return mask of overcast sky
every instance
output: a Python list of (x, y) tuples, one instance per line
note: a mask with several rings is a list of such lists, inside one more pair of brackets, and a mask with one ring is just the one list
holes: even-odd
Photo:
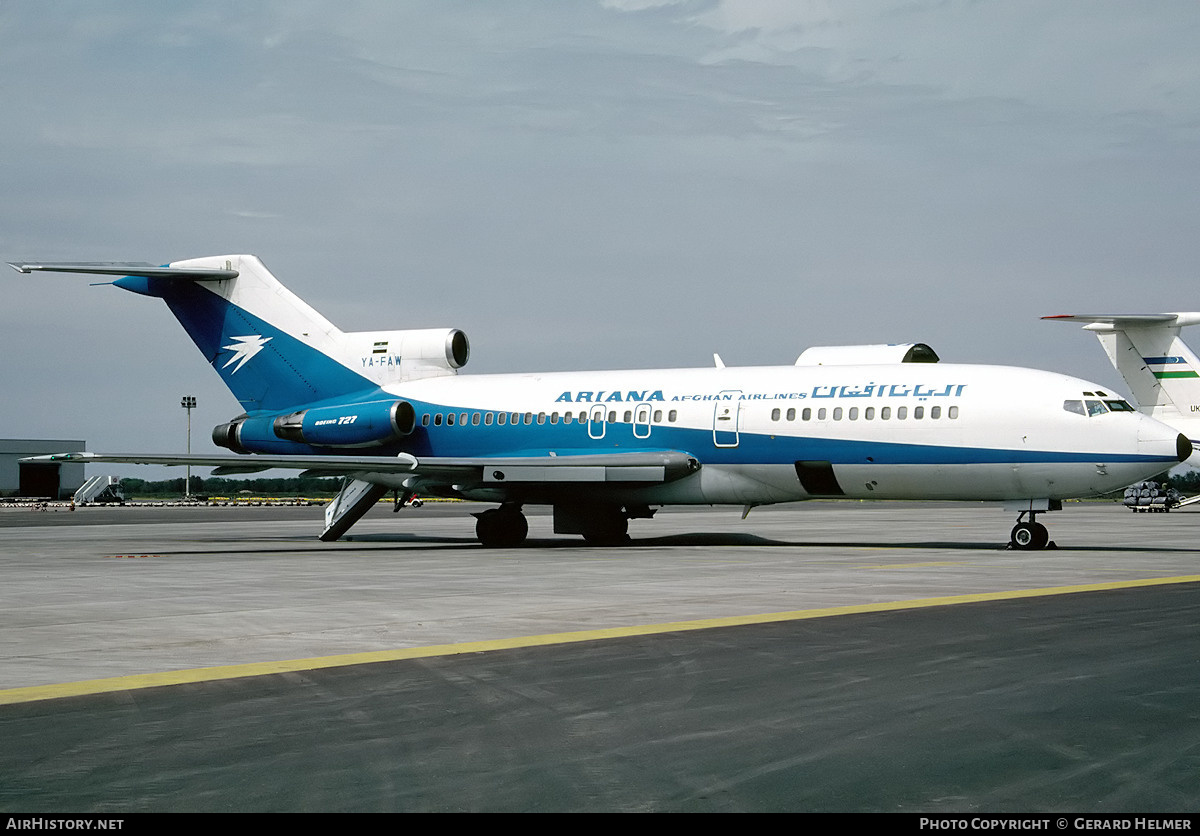
[[(926, 341), (947, 361), (1002, 363), (1065, 371), (1123, 389), (1094, 338), (1071, 326), (1038, 322), (1044, 313), (1200, 310), (1200, 4), (1180, 2), (894, 0), (874, 3), (785, 0), (597, 0), (573, 2), (138, 2), (0, 0), (0, 259), (172, 261), (235, 252), (257, 253), (282, 281), (346, 330), (459, 326), (472, 338), (473, 354), (465, 373), (708, 365), (715, 350), (730, 365), (791, 363), (809, 345)], [(241, 411), (160, 302), (74, 277), (10, 273), (0, 277), (0, 437), (84, 438), (95, 451), (180, 452), (184, 443), (183, 393), (198, 395), (192, 447), (210, 450), (209, 429)]]

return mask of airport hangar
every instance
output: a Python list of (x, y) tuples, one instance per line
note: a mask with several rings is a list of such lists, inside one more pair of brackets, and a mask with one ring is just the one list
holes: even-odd
[(56, 499), (71, 497), (85, 482), (84, 463), (23, 463), (18, 460), (26, 457), (66, 452), (86, 451), (86, 442), (79, 440), (41, 439), (0, 439), (0, 496), (36, 497)]

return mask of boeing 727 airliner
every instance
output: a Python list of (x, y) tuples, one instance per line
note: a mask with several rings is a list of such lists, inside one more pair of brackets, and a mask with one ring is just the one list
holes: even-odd
[(285, 467), (345, 477), (341, 493), (327, 508), (323, 540), (337, 539), (388, 491), (490, 502), (498, 506), (477, 514), (476, 534), (485, 547), (516, 547), (527, 538), (523, 505), (552, 505), (555, 533), (580, 534), (593, 543), (626, 541), (628, 519), (651, 517), (659, 506), (674, 504), (755, 506), (821, 497), (1004, 501), (1019, 513), (1010, 544), (1021, 549), (1043, 549), (1050, 537), (1035, 515), (1060, 508), (1062, 499), (1105, 493), (1160, 473), (1191, 455), (1189, 439), (1091, 383), (1059, 374), (1011, 367), (944, 364), (924, 345), (823, 347), (807, 350), (794, 365), (767, 367), (682, 369), (459, 376), (470, 355), (467, 337), (456, 329), (344, 333), (282, 286), (254, 255), (233, 255), (178, 261), (160, 268), (146, 263), (12, 263), (16, 270), (120, 275), (114, 285), (164, 301), (241, 404), (244, 413), (214, 429), (213, 440), (231, 455), (60, 454), (54, 460), (214, 466), (218, 475)]

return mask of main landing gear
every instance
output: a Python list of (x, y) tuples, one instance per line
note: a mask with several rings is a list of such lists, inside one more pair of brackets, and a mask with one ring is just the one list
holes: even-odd
[(528, 532), (528, 523), (519, 506), (511, 503), (504, 503), (501, 507), (473, 514), (477, 518), (476, 534), (482, 545), (489, 548), (512, 548), (520, 546), (526, 539)]
[[(1018, 522), (1011, 531), (1009, 547), (1019, 550), (1041, 550), (1050, 545), (1048, 530), (1043, 524), (1036, 522), (1036, 511), (1022, 511), (1018, 518)], [(1023, 520), (1028, 514), (1028, 521)]]
[[(631, 518), (651, 518), (655, 511), (647, 506), (623, 506), (615, 504), (600, 504), (580, 505), (560, 504), (553, 507), (554, 530), (556, 534), (581, 534), (587, 543), (594, 546), (619, 546), (629, 543), (628, 523)], [(528, 524), (519, 503), (510, 502), (493, 509), (472, 514), (477, 518), (476, 534), (482, 545), (489, 548), (514, 548), (523, 544), (528, 534)]]

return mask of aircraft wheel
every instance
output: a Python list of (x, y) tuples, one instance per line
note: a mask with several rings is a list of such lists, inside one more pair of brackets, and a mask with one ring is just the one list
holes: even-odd
[(1013, 527), (1010, 537), (1010, 544), (1014, 549), (1023, 550), (1040, 550), (1046, 547), (1050, 538), (1045, 526), (1039, 523), (1022, 522)]
[(528, 535), (528, 521), (520, 511), (501, 508), (487, 511), (477, 514), (476, 534), (482, 545), (489, 548), (514, 548), (522, 545)]

